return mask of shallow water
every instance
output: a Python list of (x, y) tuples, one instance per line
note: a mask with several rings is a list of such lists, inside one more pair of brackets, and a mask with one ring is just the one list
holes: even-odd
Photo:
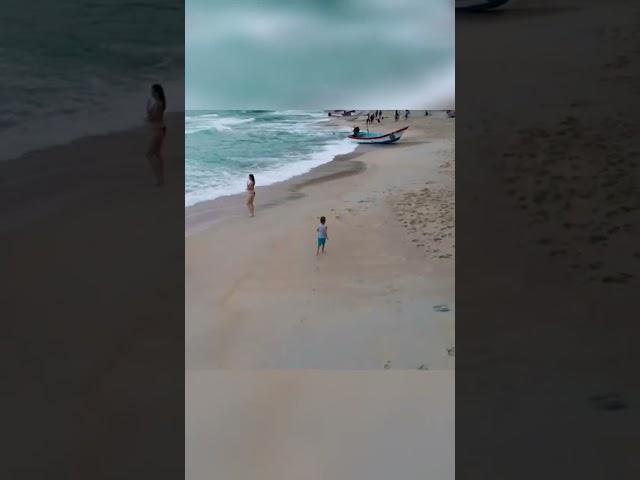
[(347, 128), (326, 127), (327, 114), (321, 111), (200, 110), (186, 112), (185, 125), (185, 143), (186, 157), (185, 176), (186, 206), (226, 195), (243, 192), (246, 187), (247, 175), (251, 173), (255, 174), (257, 187), (273, 184), (307, 172), (317, 166), (332, 160), (336, 155), (351, 153), (357, 146), (345, 138), (351, 131)]

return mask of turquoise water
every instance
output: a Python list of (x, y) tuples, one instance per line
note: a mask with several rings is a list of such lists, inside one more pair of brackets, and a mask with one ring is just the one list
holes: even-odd
[(202, 110), (186, 112), (185, 125), (185, 145), (186, 155), (185, 174), (186, 206), (223, 196), (242, 192), (246, 189), (247, 174), (254, 173), (258, 187), (272, 184), (306, 172), (315, 167), (331, 160), (337, 155), (352, 152), (357, 146), (346, 138), (351, 129), (326, 126), (327, 114), (322, 111), (269, 111), (247, 110)]
[(150, 84), (158, 82), (165, 86), (169, 110), (181, 111), (184, 107), (184, 9), (183, 0), (37, 0), (26, 2), (19, 0), (4, 0), (2, 4), (0, 38), (0, 141), (2, 148), (0, 159), (14, 157), (28, 150), (66, 142), (82, 136), (126, 128), (142, 123), (146, 99)]
[(453, 109), (455, 92), (455, 17), (453, 0), (237, 0), (185, 0), (186, 29), (185, 34), (186, 55), (185, 62), (186, 108), (292, 108), (425, 109)]

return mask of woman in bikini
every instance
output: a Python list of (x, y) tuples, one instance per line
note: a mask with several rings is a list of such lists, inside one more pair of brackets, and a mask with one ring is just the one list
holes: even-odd
[(158, 84), (154, 84), (151, 88), (151, 97), (147, 104), (147, 115), (146, 119), (151, 129), (151, 137), (146, 156), (152, 170), (153, 176), (153, 185), (161, 185), (164, 183), (164, 161), (161, 150), (166, 134), (166, 127), (164, 123), (164, 112), (166, 108), (166, 101), (164, 92), (162, 86)]
[(249, 174), (249, 179), (247, 183), (247, 199), (246, 204), (249, 210), (251, 217), (254, 217), (254, 210), (255, 188), (255, 178), (253, 174)]

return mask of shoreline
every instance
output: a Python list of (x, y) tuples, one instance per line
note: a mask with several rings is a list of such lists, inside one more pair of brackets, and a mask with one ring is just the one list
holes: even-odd
[[(366, 169), (366, 165), (356, 159), (366, 153), (359, 145), (353, 152), (335, 156), (332, 160), (313, 168), (307, 172), (257, 189), (256, 197), (260, 196), (260, 203), (255, 205), (261, 209), (273, 207), (287, 201), (296, 199), (305, 195), (300, 191), (307, 186), (328, 181), (346, 176), (358, 174)], [(246, 210), (245, 201), (245, 193), (236, 193), (197, 203), (191, 206), (185, 207), (185, 236), (190, 236), (228, 218), (235, 218), (244, 216)]]
[[(318, 183), (326, 182), (346, 176), (359, 174), (367, 169), (366, 164), (356, 159), (371, 151), (381, 148), (389, 148), (389, 146), (366, 145), (358, 144), (353, 152), (337, 155), (327, 162), (313, 168), (305, 173), (258, 188), (257, 195), (267, 199), (264, 203), (256, 204), (257, 208), (268, 208), (286, 201), (297, 199), (305, 195), (301, 192), (305, 187)], [(244, 215), (246, 208), (244, 204), (245, 191), (198, 202), (189, 206), (185, 206), (185, 237), (200, 232), (230, 217), (236, 218)], [(330, 117), (323, 125), (329, 128), (334, 129), (357, 126), (365, 127), (366, 121), (363, 115), (355, 117)], [(390, 120), (385, 123), (376, 123), (373, 125), (388, 130), (400, 128), (408, 123), (403, 119), (392, 122), (393, 111), (383, 110), (383, 115)], [(436, 115), (431, 114), (431, 118), (446, 118), (446, 110), (435, 110)], [(411, 120), (422, 117), (424, 110), (415, 111)], [(395, 146), (411, 145), (404, 141)]]
[[(298, 150), (294, 143), (284, 142), (276, 136), (282, 146), (290, 148), (268, 153), (268, 157), (287, 157), (285, 161), (275, 165), (256, 166), (252, 171), (236, 171), (232, 180), (219, 185), (215, 180), (220, 173), (214, 165), (194, 167), (198, 170), (208, 171), (207, 175), (212, 175), (212, 183), (199, 181), (193, 187), (189, 180), (185, 186), (185, 210), (206, 202), (211, 202), (223, 197), (246, 194), (244, 179), (250, 172), (256, 175), (258, 187), (262, 189), (283, 183), (306, 174), (313, 170), (334, 160), (350, 154), (359, 146), (346, 138), (350, 131), (346, 125), (339, 129), (329, 123), (320, 110), (300, 111), (303, 121), (297, 115), (268, 110), (260, 111), (239, 111), (239, 116), (232, 111), (198, 110), (191, 118), (187, 113), (185, 140), (187, 148), (187, 168), (199, 164), (198, 156), (207, 151), (217, 150), (216, 142), (201, 146), (197, 135), (210, 129), (218, 133), (228, 129), (247, 129), (241, 125), (257, 125), (258, 130), (265, 126), (269, 129), (273, 114), (278, 128), (291, 135), (290, 127), (295, 132), (297, 127), (304, 125), (305, 129), (320, 135), (323, 139), (319, 140), (313, 136), (307, 138), (303, 134), (299, 137), (311, 150), (303, 152)], [(258, 139), (249, 138), (241, 141), (254, 142)], [(284, 120), (278, 117), (283, 116), (289, 118)], [(282, 121), (289, 124), (283, 126)], [(192, 160), (188, 155), (194, 155)]]

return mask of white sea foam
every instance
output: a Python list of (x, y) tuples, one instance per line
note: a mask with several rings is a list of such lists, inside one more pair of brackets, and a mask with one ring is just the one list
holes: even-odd
[[(272, 185), (306, 173), (314, 168), (331, 161), (337, 156), (353, 152), (357, 145), (345, 139), (341, 139), (330, 142), (317, 151), (300, 158), (292, 157), (290, 162), (278, 165), (262, 171), (255, 171), (257, 187)], [(221, 171), (218, 184), (214, 186), (204, 186), (186, 194), (185, 199), (185, 206), (189, 207), (201, 202), (215, 199), (219, 197), (241, 193), (245, 191), (246, 183), (246, 177), (250, 171), (231, 177), (229, 173)], [(189, 179), (189, 167), (185, 173)]]
[(217, 114), (204, 114), (197, 117), (186, 117), (185, 134), (192, 134), (202, 131), (215, 130), (219, 132), (230, 131), (237, 125), (253, 122), (256, 118), (246, 118), (224, 117), (220, 118)]

